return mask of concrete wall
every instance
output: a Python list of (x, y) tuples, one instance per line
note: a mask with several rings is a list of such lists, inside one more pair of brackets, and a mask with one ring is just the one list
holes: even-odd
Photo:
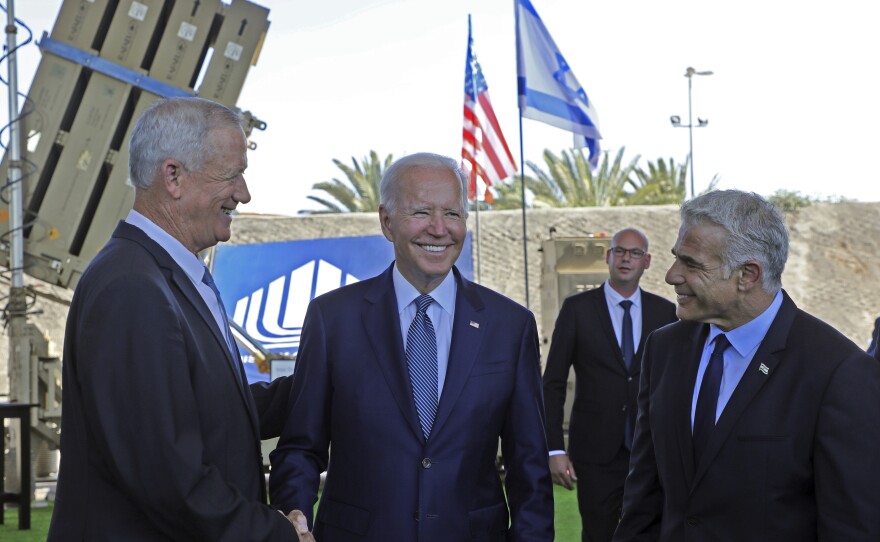
[[(784, 287), (800, 307), (831, 324), (863, 348), (867, 345), (874, 319), (880, 314), (880, 203), (814, 204), (786, 217), (791, 233), (791, 252), (783, 280)], [(529, 304), (541, 325), (540, 287), (542, 259), (539, 250), (541, 241), (550, 238), (550, 229), (555, 228), (554, 236), (563, 237), (603, 232), (610, 234), (624, 227), (632, 226), (643, 230), (649, 237), (653, 263), (641, 282), (645, 289), (673, 299), (672, 290), (662, 279), (672, 260), (670, 249), (677, 235), (678, 217), (676, 205), (638, 207), (527, 210)], [(523, 224), (521, 211), (481, 212), (480, 221), (482, 283), (523, 304), (526, 300), (523, 267)], [(289, 217), (241, 216), (234, 223), (233, 244), (380, 234), (377, 214), (372, 213)], [(61, 349), (66, 308), (58, 303), (37, 298), (31, 319), (50, 335)], [(0, 339), (0, 395), (7, 393), (7, 340), (5, 334)], [(69, 299), (71, 292), (39, 283), (38, 288)], [(473, 213), (468, 223), (471, 229), (476, 227)]]

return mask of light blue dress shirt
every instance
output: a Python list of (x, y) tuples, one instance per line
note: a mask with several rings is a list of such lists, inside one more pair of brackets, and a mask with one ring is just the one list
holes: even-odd
[(627, 299), (633, 303), (630, 309), (630, 313), (632, 321), (633, 352), (637, 352), (641, 336), (642, 326), (642, 316), (641, 289), (637, 288), (634, 294), (630, 297), (626, 298), (612, 288), (607, 279), (603, 286), (606, 301), (615, 334), (617, 344), (620, 345), (622, 340), (622, 323), (625, 310), (620, 306), (620, 302)]
[(151, 239), (161, 246), (183, 270), (203, 299), (213, 316), (222, 336), (226, 337), (228, 326), (225, 313), (221, 310), (216, 296), (211, 288), (202, 282), (205, 264), (198, 256), (188, 250), (182, 243), (137, 211), (131, 210), (124, 221), (140, 229)]
[(716, 410), (716, 423), (760, 345), (766, 335), (782, 304), (782, 294), (780, 289), (768, 308), (757, 317), (749, 322), (728, 332), (724, 332), (714, 325), (710, 325), (709, 335), (704, 345), (692, 399), (691, 420), (692, 431), (697, 400), (705, 371), (714, 348), (713, 341), (717, 335), (724, 333), (727, 337), (731, 346), (724, 351), (723, 373)]
[[(456, 281), (451, 270), (442, 282), (432, 291), (428, 293), (435, 301), (426, 310), (434, 328), (437, 342), (438, 370), (438, 401), (442, 394), (448, 363), (457, 288)], [(393, 271), (393, 283), (398, 306), (400, 327), (405, 350), (409, 328), (417, 312), (415, 301), (422, 294), (403, 277), (395, 263)]]

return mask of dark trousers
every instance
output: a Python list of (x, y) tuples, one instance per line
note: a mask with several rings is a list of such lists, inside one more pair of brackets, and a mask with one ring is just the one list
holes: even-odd
[(625, 479), (628, 472), (630, 451), (622, 445), (615, 457), (608, 464), (573, 463), (578, 478), (577, 489), (579, 510), (582, 520), (582, 542), (610, 542), (621, 516), (622, 501)]

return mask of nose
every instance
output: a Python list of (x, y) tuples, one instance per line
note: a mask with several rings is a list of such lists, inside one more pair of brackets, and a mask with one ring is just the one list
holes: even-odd
[(430, 218), (427, 231), (431, 236), (441, 237), (447, 234), (447, 228), (444, 215), (441, 211), (440, 213), (433, 213)]
[(666, 283), (674, 286), (683, 282), (679, 268), (679, 260), (675, 259), (672, 264), (666, 273), (665, 278)]
[(237, 203), (247, 204), (251, 200), (251, 196), (248, 189), (246, 181), (243, 174), (238, 181), (236, 181), (235, 191), (233, 194), (233, 198)]

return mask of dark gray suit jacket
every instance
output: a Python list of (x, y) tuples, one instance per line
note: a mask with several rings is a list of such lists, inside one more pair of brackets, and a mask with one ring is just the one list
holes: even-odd
[(699, 465), (694, 464), (690, 415), (696, 374), (709, 325), (683, 321), (654, 332), (646, 345), (639, 396), (639, 412), (629, 474), (625, 488), (623, 514), (614, 542), (747, 541), (806, 542), (866, 542), (880, 539), (880, 364), (833, 328), (799, 309), (786, 294), (782, 306), (719, 419)]
[(64, 344), (61, 460), (56, 500), (48, 541), (134, 541), (182, 540), (243, 541), (295, 540), (295, 534), (287, 519), (265, 505), (257, 409), (250, 392), (238, 377), (234, 360), (209, 310), (193, 284), (168, 253), (137, 228), (121, 221), (109, 242), (91, 263), (78, 284), (69, 313)]
[(569, 456), (574, 463), (584, 462), (602, 464), (609, 462), (623, 445), (626, 417), (630, 416), (634, 427), (638, 386), (642, 354), (646, 338), (653, 331), (676, 320), (675, 305), (665, 299), (642, 290), (642, 333), (629, 370), (627, 371), (608, 310), (604, 286), (568, 297), (564, 302), (557, 319), (543, 377), (548, 444), (551, 450), (564, 450), (563, 427), (566, 384), (572, 366), (577, 379), (569, 429)]

